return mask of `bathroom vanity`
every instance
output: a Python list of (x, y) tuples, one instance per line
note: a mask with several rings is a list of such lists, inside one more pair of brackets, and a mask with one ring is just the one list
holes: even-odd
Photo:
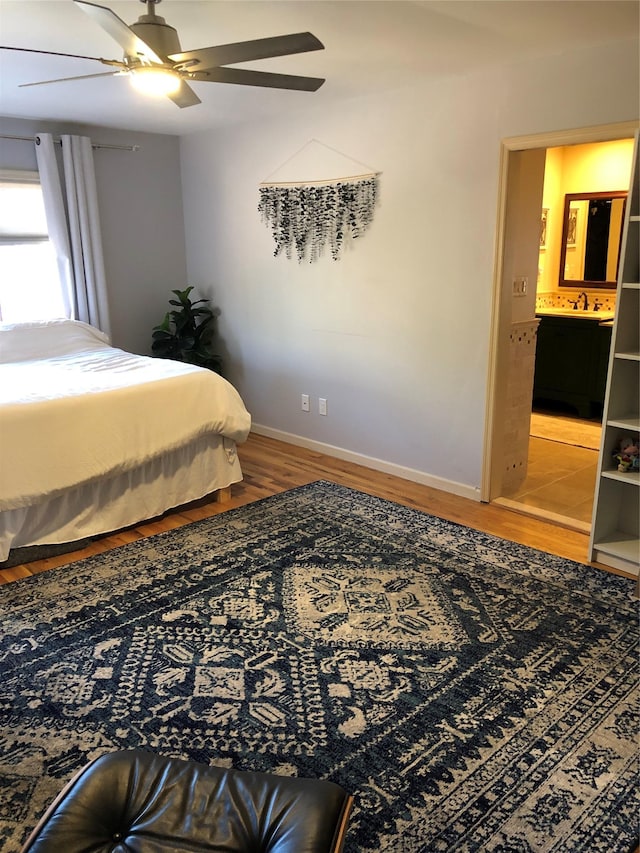
[(545, 403), (562, 404), (583, 418), (601, 417), (604, 400), (614, 312), (550, 308), (540, 310), (535, 314), (540, 320), (537, 336), (533, 400), (536, 405), (544, 407)]

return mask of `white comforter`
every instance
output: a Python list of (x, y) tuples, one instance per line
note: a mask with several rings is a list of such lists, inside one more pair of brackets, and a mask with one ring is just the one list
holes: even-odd
[(86, 324), (66, 319), (41, 323), (0, 326), (0, 511), (29, 505), (42, 496), (51, 496), (73, 486), (133, 468), (164, 452), (185, 445), (194, 438), (209, 432), (222, 435), (238, 443), (247, 439), (251, 418), (234, 386), (215, 373), (178, 362), (139, 356), (110, 347), (106, 336)]

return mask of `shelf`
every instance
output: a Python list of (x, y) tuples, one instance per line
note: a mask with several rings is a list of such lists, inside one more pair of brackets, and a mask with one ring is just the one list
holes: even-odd
[(636, 414), (630, 414), (626, 416), (609, 419), (606, 422), (606, 426), (625, 430), (640, 431), (640, 417)]
[(640, 429), (640, 196), (638, 184), (640, 134), (636, 132), (630, 188), (621, 244), (620, 263), (616, 302), (616, 316), (613, 329), (603, 416), (603, 438), (600, 449), (589, 549), (590, 559), (634, 575), (640, 574), (640, 471), (618, 471), (615, 456), (622, 440), (629, 438), (635, 442)]
[(630, 217), (626, 229), (626, 234), (623, 234), (623, 241), (626, 241), (623, 254), (621, 256), (620, 274), (623, 282), (635, 282), (640, 280), (640, 241), (639, 236), (640, 232), (639, 225), (640, 221), (638, 217)]
[[(640, 415), (640, 360), (635, 360), (620, 358), (613, 358), (610, 363), (609, 394), (606, 409), (602, 416), (605, 423), (631, 420), (634, 424)], [(623, 429), (628, 425), (624, 422)]]
[(620, 531), (615, 531), (611, 537), (599, 542), (594, 543), (594, 549), (604, 554), (608, 554), (614, 556), (631, 563), (637, 564), (640, 559), (640, 539)]
[(625, 288), (620, 290), (618, 297), (618, 312), (615, 339), (615, 350), (617, 357), (640, 359), (640, 288)]
[(620, 472), (614, 469), (601, 471), (601, 477), (629, 484), (630, 485), (640, 486), (640, 472)]

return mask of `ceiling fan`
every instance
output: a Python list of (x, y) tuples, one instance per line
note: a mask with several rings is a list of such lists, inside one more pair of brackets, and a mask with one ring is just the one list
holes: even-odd
[(20, 84), (25, 87), (103, 76), (128, 76), (136, 88), (147, 93), (165, 95), (181, 108), (195, 105), (202, 102), (188, 84), (192, 81), (226, 83), (315, 92), (323, 83), (325, 79), (226, 67), (238, 63), (323, 49), (324, 45), (313, 35), (307, 32), (272, 37), (204, 48), (183, 52), (179, 40), (177, 31), (155, 12), (155, 6), (162, 0), (139, 0), (147, 5), (147, 12), (139, 17), (136, 23), (128, 25), (109, 8), (84, 0), (72, 0), (75, 4), (112, 37), (124, 51), (124, 60), (117, 60), (25, 48), (5, 47), (0, 49), (13, 50), (94, 60), (117, 69), (117, 71)]

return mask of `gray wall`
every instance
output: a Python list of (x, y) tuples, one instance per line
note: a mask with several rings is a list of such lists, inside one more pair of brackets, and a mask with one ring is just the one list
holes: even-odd
[[(258, 431), (317, 447), (459, 493), (477, 497), (481, 480), (491, 334), (500, 143), (506, 137), (632, 120), (638, 118), (638, 44), (636, 38), (601, 49), (598, 63), (587, 50), (476, 75), (424, 83), (412, 89), (315, 109), (311, 95), (306, 112), (180, 139), (189, 279), (221, 307), (220, 330), (228, 353), (229, 375), (242, 394)], [(273, 240), (257, 214), (258, 185), (313, 139), (381, 171), (381, 198), (371, 230), (336, 262), (326, 256), (313, 265), (273, 256)], [(300, 393), (312, 395), (311, 413), (301, 412)], [(328, 417), (318, 416), (318, 397), (328, 398)]]
[[(412, 89), (315, 109), (311, 95), (306, 111), (272, 120), (179, 138), (3, 118), (2, 133), (84, 132), (102, 142), (141, 145), (141, 152), (97, 151), (95, 156), (114, 343), (137, 352), (149, 351), (151, 327), (163, 316), (171, 288), (192, 284), (220, 308), (219, 328), (227, 375), (240, 390), (258, 430), (469, 496), (478, 496), (482, 470), (491, 332), (500, 142), (506, 137), (633, 120), (638, 118), (638, 40), (634, 38), (599, 50), (598, 64), (587, 50), (481, 74), (423, 83)], [(336, 262), (327, 257), (312, 265), (273, 256), (273, 239), (257, 213), (259, 184), (313, 138), (382, 172), (380, 202), (371, 230)], [(35, 156), (29, 143), (0, 141), (0, 168), (35, 168)], [(300, 393), (312, 396), (311, 413), (300, 411)], [(318, 416), (318, 397), (328, 398), (329, 416)]]
[[(164, 317), (171, 289), (186, 287), (186, 264), (178, 137), (138, 133), (97, 127), (3, 118), (0, 133), (10, 135), (33, 136), (36, 132), (75, 133), (90, 136), (92, 141), (118, 145), (140, 145), (138, 152), (104, 149), (95, 150), (94, 155), (113, 342), (115, 346), (146, 354), (150, 348), (152, 327)], [(0, 139), (0, 168), (37, 169), (33, 142)]]

